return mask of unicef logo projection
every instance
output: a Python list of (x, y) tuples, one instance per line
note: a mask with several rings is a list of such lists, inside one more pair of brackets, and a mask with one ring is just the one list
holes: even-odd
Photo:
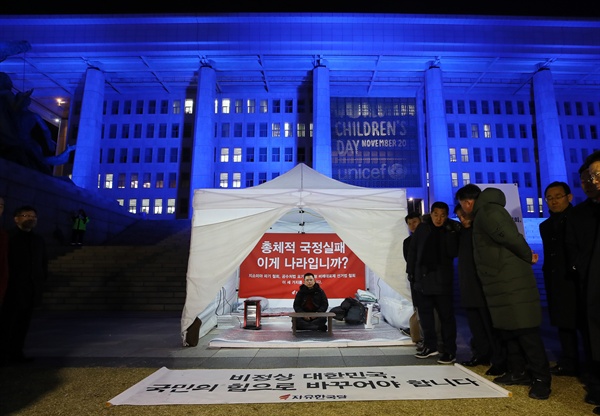
[(353, 185), (368, 187), (420, 187), (420, 163), (415, 105), (415, 98), (331, 98), (332, 151), (332, 173), (334, 179)]

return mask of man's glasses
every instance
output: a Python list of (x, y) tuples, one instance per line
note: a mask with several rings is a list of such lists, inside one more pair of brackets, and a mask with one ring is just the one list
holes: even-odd
[(562, 195), (554, 197), (547, 197), (545, 198), (546, 202), (552, 202), (556, 200), (559, 200), (565, 197), (567, 195), (565, 194)]
[(599, 181), (600, 183), (600, 170), (599, 172), (591, 173), (590, 172), (590, 177), (589, 181), (593, 183), (595, 181)]

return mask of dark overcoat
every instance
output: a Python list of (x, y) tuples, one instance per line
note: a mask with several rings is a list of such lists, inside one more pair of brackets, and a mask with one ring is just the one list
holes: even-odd
[[(327, 312), (328, 306), (328, 299), (325, 293), (318, 283), (316, 283), (312, 288), (308, 288), (306, 285), (302, 284), (294, 299), (293, 307), (295, 312)], [(314, 308), (310, 308), (307, 306), (309, 298), (311, 299)]]
[(486, 299), (494, 327), (503, 330), (513, 330), (538, 327), (542, 321), (542, 313), (538, 288), (532, 267), (532, 251), (509, 213), (505, 208), (506, 200), (504, 193), (496, 188), (485, 188), (475, 201), (473, 227), (474, 260)]
[(465, 308), (483, 308), (487, 307), (481, 283), (477, 273), (473, 254), (472, 227), (466, 228), (463, 227), (460, 232), (458, 259), (458, 276), (460, 299), (461, 306)]

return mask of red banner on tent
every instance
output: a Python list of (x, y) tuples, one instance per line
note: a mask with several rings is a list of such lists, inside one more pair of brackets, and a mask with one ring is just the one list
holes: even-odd
[(358, 289), (365, 290), (365, 265), (345, 244), (336, 234), (295, 234), (271, 233), (264, 236), (240, 266), (239, 298), (255, 296), (277, 299), (293, 299), (298, 289), (303, 282), (303, 276), (307, 271), (312, 273), (329, 298), (338, 298), (353, 297)]

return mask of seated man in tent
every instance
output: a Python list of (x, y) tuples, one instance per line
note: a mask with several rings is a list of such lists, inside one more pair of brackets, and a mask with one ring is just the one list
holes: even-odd
[[(300, 287), (296, 294), (293, 306), (295, 312), (327, 312), (328, 308), (328, 300), (325, 293), (318, 283), (316, 283), (314, 274), (309, 272), (304, 274), (304, 282)], [(303, 330), (327, 331), (327, 318), (323, 317), (305, 317), (297, 320), (296, 329)]]

